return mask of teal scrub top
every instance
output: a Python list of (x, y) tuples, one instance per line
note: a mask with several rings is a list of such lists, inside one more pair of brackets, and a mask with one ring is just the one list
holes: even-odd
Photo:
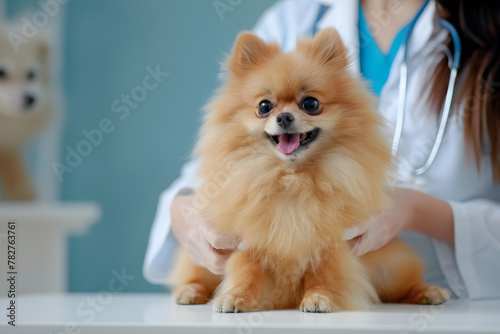
[(388, 78), (393, 61), (398, 51), (402, 44), (408, 25), (404, 26), (395, 37), (388, 53), (386, 54), (380, 50), (374, 38), (365, 18), (361, 4), (360, 3), (359, 8), (358, 28), (360, 51), (359, 49), (360, 65), (360, 71), (364, 78), (368, 81), (369, 87), (378, 97), (384, 85)]

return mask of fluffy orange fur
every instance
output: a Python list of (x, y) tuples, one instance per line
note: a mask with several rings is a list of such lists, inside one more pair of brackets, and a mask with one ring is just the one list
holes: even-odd
[[(297, 308), (311, 312), (326, 312), (363, 309), (380, 301), (436, 304), (446, 301), (448, 291), (424, 283), (422, 278), (423, 264), (402, 241), (394, 240), (381, 249), (359, 258), (352, 256), (342, 237), (346, 228), (365, 222), (373, 212), (386, 206), (385, 181), (392, 161), (383, 131), (383, 123), (374, 106), (376, 102), (359, 79), (349, 72), (347, 52), (337, 32), (332, 29), (324, 29), (311, 40), (298, 40), (296, 51), (284, 54), (278, 45), (265, 43), (253, 34), (245, 32), (240, 35), (228, 60), (226, 82), (207, 109), (205, 121), (195, 153), (203, 160), (198, 174), (205, 180), (197, 194), (199, 207), (214, 224), (217, 232), (234, 235), (241, 239), (240, 248), (229, 257), (224, 278), (214, 275), (204, 268), (196, 267), (184, 253), (174, 274), (175, 298), (179, 304), (202, 304), (214, 297), (213, 310), (224, 312)], [(276, 116), (283, 112), (291, 113), (299, 127), (305, 131), (320, 129), (317, 138), (303, 149), (288, 155), (280, 152), (267, 134), (275, 126)], [(320, 114), (312, 117), (301, 109), (301, 101), (310, 95), (320, 102)], [(271, 101), (274, 109), (265, 117), (257, 117), (258, 105), (263, 100)]]

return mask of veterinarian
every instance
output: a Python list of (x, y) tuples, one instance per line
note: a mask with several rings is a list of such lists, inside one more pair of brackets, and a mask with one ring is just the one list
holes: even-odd
[[(321, 1), (280, 1), (265, 12), (253, 31), (266, 41), (277, 41), (285, 51), (294, 50), (297, 36), (310, 36), (328, 26), (338, 30), (350, 51), (353, 75), (364, 75), (372, 91), (380, 97), (380, 111), (386, 118), (394, 135), (392, 146), (397, 168), (394, 176), (396, 186), (392, 195), (393, 205), (386, 211), (374, 214), (368, 223), (346, 232), (345, 239), (351, 243), (353, 253), (359, 255), (377, 249), (399, 234), (425, 259), (427, 266), (426, 281), (451, 289), (457, 298), (500, 298), (500, 150), (500, 54), (500, 5), (488, 1), (440, 0), (433, 1), (413, 0), (364, 0), (358, 1), (327, 0)], [(195, 177), (198, 161), (191, 161), (184, 166), (179, 177), (161, 196), (156, 217), (152, 229), (144, 265), (144, 276), (152, 283), (165, 284), (177, 241), (190, 253), (194, 262), (218, 274), (222, 274), (225, 261), (238, 246), (238, 240), (231, 236), (214, 234), (209, 222), (197, 213), (193, 193), (199, 184)], [(224, 175), (213, 174), (215, 188)], [(438, 19), (446, 19), (451, 26)], [(455, 69), (458, 79), (454, 83)]]

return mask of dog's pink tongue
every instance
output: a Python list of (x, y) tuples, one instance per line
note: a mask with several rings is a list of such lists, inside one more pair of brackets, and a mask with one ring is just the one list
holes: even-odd
[(280, 151), (286, 154), (292, 153), (300, 144), (300, 134), (298, 133), (296, 134), (282, 134), (278, 136), (278, 140), (279, 142), (277, 146)]

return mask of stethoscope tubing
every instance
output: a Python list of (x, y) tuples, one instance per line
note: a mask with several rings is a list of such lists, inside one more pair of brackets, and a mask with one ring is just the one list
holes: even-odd
[[(420, 176), (429, 170), (433, 163), (440, 149), (445, 133), (451, 109), (458, 71), (460, 65), (461, 49), (461, 43), (458, 32), (451, 23), (443, 19), (439, 19), (439, 24), (449, 31), (453, 43), (454, 49), (452, 64), (450, 72), (450, 77), (445, 98), (442, 114), (440, 120), (437, 134), (432, 148), (426, 161), (421, 167), (417, 168), (413, 171), (413, 176)], [(429, 1), (427, 0), (409, 25), (404, 41), (404, 58), (400, 70), (399, 95), (396, 124), (391, 149), (393, 158), (396, 158), (402, 134), (404, 124), (408, 77), (408, 67), (407, 60), (408, 42), (416, 22), (422, 13)]]

